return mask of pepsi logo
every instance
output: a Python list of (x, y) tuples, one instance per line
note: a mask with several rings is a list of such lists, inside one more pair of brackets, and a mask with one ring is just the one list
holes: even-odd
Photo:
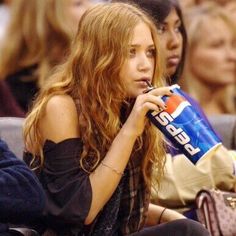
[(182, 112), (187, 106), (191, 106), (191, 104), (186, 100), (182, 97), (178, 95), (173, 95), (168, 97), (167, 98), (165, 102), (165, 103), (167, 107), (165, 110), (165, 112), (169, 113), (174, 119), (179, 116)]

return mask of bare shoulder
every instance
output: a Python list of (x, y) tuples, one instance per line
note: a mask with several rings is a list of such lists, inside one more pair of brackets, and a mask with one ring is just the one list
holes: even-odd
[(40, 126), (42, 137), (45, 142), (46, 138), (55, 142), (59, 142), (65, 139), (79, 137), (78, 120), (78, 116), (76, 106), (74, 101), (71, 96), (67, 95), (56, 95), (50, 98), (46, 106), (45, 112), (40, 122)]

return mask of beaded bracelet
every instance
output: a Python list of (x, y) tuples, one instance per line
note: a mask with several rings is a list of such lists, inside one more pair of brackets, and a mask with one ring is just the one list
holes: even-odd
[(159, 217), (158, 224), (162, 223), (161, 222), (162, 217), (164, 213), (167, 208), (164, 208), (161, 213)]
[(125, 173), (120, 171), (119, 171), (116, 169), (106, 164), (102, 161), (101, 164), (106, 167), (110, 169), (117, 174), (121, 176)]

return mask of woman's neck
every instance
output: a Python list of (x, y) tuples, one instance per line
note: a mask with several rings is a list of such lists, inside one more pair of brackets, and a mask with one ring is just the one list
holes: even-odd
[(207, 115), (218, 114), (226, 113), (231, 111), (232, 110), (233, 104), (232, 93), (228, 93), (230, 89), (229, 86), (211, 86), (208, 84), (203, 83), (203, 82), (193, 78), (185, 78), (186, 81), (188, 79), (187, 83), (186, 90), (192, 97), (198, 101), (201, 107)]

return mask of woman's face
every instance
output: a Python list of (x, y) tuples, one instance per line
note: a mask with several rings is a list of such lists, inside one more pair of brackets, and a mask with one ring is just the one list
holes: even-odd
[(65, 2), (65, 11), (67, 12), (68, 22), (70, 25), (74, 33), (75, 32), (77, 31), (77, 27), (80, 19), (84, 12), (92, 5), (91, 0), (64, 0)]
[(175, 9), (173, 8), (165, 19), (163, 23), (158, 26), (158, 32), (159, 34), (161, 51), (166, 67), (165, 75), (169, 76), (170, 77), (175, 73), (178, 66), (181, 60), (182, 55), (183, 43), (183, 39), (182, 35), (180, 31), (181, 22), (179, 18)]
[(217, 85), (224, 85), (232, 83), (235, 83), (236, 61), (235, 38), (233, 34), (232, 30), (222, 19), (218, 18), (219, 19), (209, 19), (209, 21), (198, 28), (199, 32), (197, 33), (200, 35), (195, 44), (189, 52), (190, 53), (188, 62), (190, 67), (191, 72), (194, 76), (196, 78), (206, 84)]
[(134, 29), (133, 36), (131, 41), (128, 47), (129, 48), (127, 58), (121, 69), (120, 74), (120, 78), (125, 83), (127, 95), (129, 97), (136, 97), (140, 94), (147, 89), (147, 85), (146, 81), (151, 82), (154, 74), (155, 60), (155, 47), (149, 27), (143, 23), (139, 23)]

